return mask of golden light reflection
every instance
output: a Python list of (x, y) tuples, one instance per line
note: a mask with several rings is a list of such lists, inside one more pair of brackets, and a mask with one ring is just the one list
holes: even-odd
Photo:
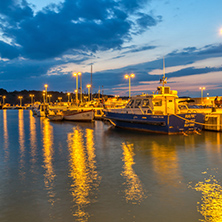
[(205, 132), (205, 142), (207, 150), (208, 153), (212, 152), (212, 151), (219, 154), (221, 153), (221, 136), (222, 136), (220, 132)]
[(122, 143), (123, 155), (122, 161), (124, 162), (124, 166), (123, 167), (124, 171), (120, 174), (126, 178), (125, 186), (126, 185), (125, 193), (125, 197), (127, 202), (131, 201), (133, 204), (137, 204), (141, 202), (144, 198), (146, 198), (144, 189), (143, 188), (141, 182), (139, 178), (133, 169), (133, 167), (132, 167), (135, 163), (133, 158), (135, 154), (133, 150), (133, 144), (128, 144)]
[(152, 149), (153, 165), (154, 171), (158, 177), (159, 181), (163, 184), (167, 184), (171, 186), (177, 187), (181, 186), (181, 182), (183, 178), (180, 171), (178, 157), (176, 152), (174, 148), (168, 147), (167, 148), (163, 145), (160, 145), (155, 142), (154, 141), (152, 145)]
[(36, 148), (37, 150), (36, 141), (37, 141), (36, 136), (36, 121), (34, 117), (33, 118), (33, 113), (30, 109), (29, 115), (30, 123), (30, 143), (31, 155), (32, 171), (35, 169), (36, 157)]
[(54, 179), (56, 175), (55, 174), (53, 166), (53, 146), (52, 148), (53, 142), (53, 131), (52, 126), (51, 126), (49, 121), (46, 118), (42, 120), (43, 122), (43, 151), (44, 165), (45, 171), (44, 178), (45, 176), (44, 181), (46, 189), (48, 192), (49, 202), (53, 205), (55, 201), (55, 193), (53, 189), (54, 187)]
[(71, 184), (71, 195), (73, 196), (73, 200), (75, 204), (74, 208), (76, 208), (72, 214), (77, 218), (78, 221), (88, 221), (89, 217), (90, 217), (89, 213), (85, 210), (86, 206), (90, 204), (92, 199), (91, 194), (94, 189), (99, 186), (99, 179), (100, 179), (96, 170), (95, 153), (94, 143), (93, 138), (93, 130), (86, 129), (86, 148), (84, 145), (84, 135), (82, 130), (78, 127), (73, 129), (73, 133), (68, 133), (68, 143), (70, 155), (70, 176), (73, 180), (73, 184)]
[(20, 177), (21, 175), (22, 179), (24, 179), (25, 173), (24, 169), (24, 165), (25, 161), (24, 162), (25, 152), (25, 146), (24, 125), (24, 116), (23, 109), (19, 109), (18, 112), (18, 119), (19, 135), (19, 139), (20, 155)]
[(90, 177), (90, 182), (94, 184), (94, 187), (97, 187), (99, 184), (100, 177), (99, 177), (97, 172), (96, 169), (96, 162), (95, 157), (96, 157), (95, 153), (94, 140), (94, 130), (90, 129), (86, 129), (86, 147), (88, 155), (88, 165), (90, 173), (89, 175)]
[(6, 162), (9, 158), (9, 149), (8, 151), (9, 143), (8, 129), (7, 122), (7, 111), (5, 108), (3, 111), (3, 123), (4, 139), (4, 146), (5, 156), (5, 160)]
[(215, 178), (214, 176), (210, 176), (209, 179), (205, 179), (204, 182), (199, 182), (193, 187), (192, 188), (202, 193), (201, 203), (198, 202), (198, 204), (197, 211), (204, 217), (204, 221), (200, 219), (199, 221), (212, 222), (221, 222), (222, 220), (222, 187), (219, 183)]

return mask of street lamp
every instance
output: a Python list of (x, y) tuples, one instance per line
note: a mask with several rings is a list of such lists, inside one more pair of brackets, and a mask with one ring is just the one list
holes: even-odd
[(47, 95), (47, 97), (50, 104), (51, 100), (52, 95)]
[(5, 103), (6, 96), (2, 96), (3, 100), (3, 105), (4, 107)]
[(46, 84), (44, 85), (45, 89), (45, 96), (46, 100), (45, 98), (47, 104), (47, 91), (48, 85)]
[(31, 104), (33, 104), (33, 100), (34, 94), (30, 94), (29, 96), (31, 97)]
[(80, 72), (78, 72), (78, 74), (80, 77), (80, 100), (82, 104), (82, 73)]
[(207, 89), (204, 87), (199, 87), (199, 88), (201, 91), (201, 102), (203, 105), (203, 90)]
[(91, 85), (89, 84), (88, 83), (86, 87), (88, 88), (88, 99), (90, 102), (90, 91)]
[(70, 101), (70, 93), (67, 93), (68, 99), (68, 104)]
[(134, 78), (135, 76), (135, 74), (131, 73), (133, 74), (128, 75), (127, 73), (124, 77), (125, 79), (129, 79), (129, 99), (131, 96), (131, 78)]
[(76, 77), (76, 103), (78, 103), (78, 77), (79, 73), (75, 73), (74, 71), (73, 76)]
[(43, 103), (45, 103), (45, 90), (43, 90)]
[(58, 97), (59, 102), (61, 103), (62, 97)]
[(20, 107), (22, 107), (22, 101), (23, 97), (22, 96), (18, 96), (18, 99), (20, 99)]

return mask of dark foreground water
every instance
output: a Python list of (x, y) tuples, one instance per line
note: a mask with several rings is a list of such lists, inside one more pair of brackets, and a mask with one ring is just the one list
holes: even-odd
[(43, 222), (54, 221), (69, 222), (74, 221), (107, 222), (135, 221), (142, 222), (179, 222), (210, 221), (215, 222), (222, 221), (222, 133), (212, 132), (203, 132), (199, 135), (181, 136), (155, 135), (111, 128), (100, 121), (88, 123), (63, 122), (59, 123), (51, 122), (44, 118), (33, 117), (31, 111), (15, 110), (0, 110), (0, 222)]

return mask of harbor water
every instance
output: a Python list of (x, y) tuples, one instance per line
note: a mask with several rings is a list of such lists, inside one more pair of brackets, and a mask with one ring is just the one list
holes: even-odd
[(91, 123), (65, 121), (57, 122), (51, 122), (46, 118), (33, 117), (31, 110), (0, 110), (0, 222), (71, 222), (75, 221), (92, 222), (171, 222), (222, 221), (222, 133), (218, 132), (204, 131), (200, 135), (194, 134), (186, 136), (182, 135), (161, 135), (117, 129), (98, 121)]

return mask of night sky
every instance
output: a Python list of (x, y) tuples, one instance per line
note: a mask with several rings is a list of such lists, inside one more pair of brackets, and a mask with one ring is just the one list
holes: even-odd
[(125, 74), (135, 73), (135, 77), (132, 81), (132, 94), (149, 93), (153, 92), (159, 84), (159, 80), (163, 72), (163, 57), (165, 58), (166, 74), (169, 86), (178, 91), (180, 96), (200, 97), (200, 87), (205, 86), (204, 96), (209, 92), (209, 96), (222, 95), (222, 0), (188, 0), (184, 1), (172, 0), (68, 0), (61, 1), (38, 0), (0, 0), (0, 87), (8, 91), (21, 90), (44, 90), (44, 84), (48, 84), (48, 90), (56, 90), (66, 92), (74, 92), (76, 84), (75, 79), (72, 75), (73, 72), (82, 72), (83, 90), (87, 91), (86, 86), (90, 81), (91, 64), (93, 68), (93, 92), (103, 88), (105, 94), (122, 95), (128, 95), (128, 81), (123, 78)]

